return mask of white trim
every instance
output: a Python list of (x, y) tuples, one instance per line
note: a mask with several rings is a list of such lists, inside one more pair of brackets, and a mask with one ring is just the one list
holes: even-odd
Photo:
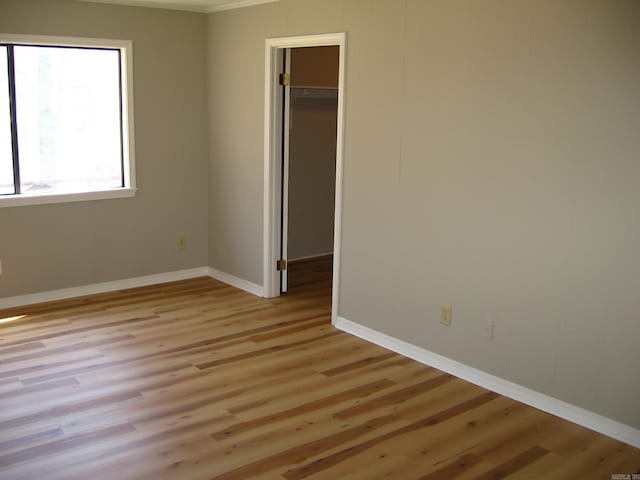
[(65, 203), (83, 201), (87, 201), (133, 197), (136, 193), (136, 189), (126, 188), (118, 188), (118, 189), (89, 192), (50, 194), (31, 194), (9, 195), (0, 197), (0, 208), (8, 207), (49, 204)]
[(135, 156), (135, 132), (134, 109), (134, 78), (133, 41), (124, 41), (125, 46), (121, 48), (122, 76), (122, 97), (127, 100), (122, 103), (122, 110), (123, 134), (125, 138), (123, 145), (124, 177), (124, 185), (129, 188), (135, 190), (137, 186), (136, 179)]
[(134, 113), (133, 42), (129, 40), (96, 38), (53, 36), (13, 34), (0, 33), (0, 42), (6, 44), (29, 45), (43, 45), (69, 47), (84, 47), (117, 49), (120, 53), (121, 82), (122, 96), (122, 125), (123, 145), (122, 152), (124, 188), (117, 188), (98, 191), (86, 191), (74, 193), (57, 193), (4, 195), (0, 197), (0, 207), (12, 207), (26, 205), (48, 204), (107, 199), (133, 197), (136, 191)]
[(229, 10), (247, 7), (276, 2), (281, 0), (234, 0), (236, 1), (224, 3), (206, 8), (206, 13), (212, 13)]
[(477, 385), (544, 411), (631, 445), (640, 449), (640, 430), (598, 414), (560, 400), (474, 368), (356, 323), (339, 316), (333, 326), (337, 328), (424, 364), (438, 369)]
[(209, 270), (206, 266), (190, 269), (125, 279), (76, 287), (31, 294), (22, 295), (0, 299), (0, 309), (10, 308), (77, 297), (133, 288), (170, 282), (205, 276), (209, 276)]
[(277, 140), (282, 134), (282, 130), (277, 107), (282, 101), (282, 93), (276, 82), (273, 81), (277, 72), (281, 71), (283, 60), (282, 52), (271, 46), (271, 42), (268, 39), (265, 43), (265, 68), (264, 147), (263, 222), (263, 274), (264, 296), (268, 298), (274, 297), (280, 294), (277, 284), (279, 275), (275, 268), (278, 257), (277, 247), (280, 241), (280, 233), (277, 228), (280, 202), (280, 198), (277, 194), (280, 187), (280, 176), (276, 174), (276, 160), (281, 150)]
[(277, 121), (278, 89), (273, 80), (278, 72), (279, 56), (277, 51), (289, 48), (338, 45), (340, 49), (339, 64), (338, 117), (336, 158), (336, 176), (333, 277), (332, 296), (332, 323), (336, 322), (339, 303), (339, 289), (341, 250), (343, 173), (346, 83), (346, 55), (347, 37), (345, 32), (314, 35), (272, 38), (265, 40), (265, 74), (264, 181), (264, 219), (263, 272), (264, 296), (269, 297), (279, 296), (275, 267), (277, 242), (279, 233), (275, 231), (277, 223), (276, 207), (279, 201), (274, 193), (278, 185), (277, 172), (278, 132)]
[(156, 274), (82, 286), (10, 297), (0, 298), (0, 309), (4, 309), (91, 295), (146, 286), (207, 276), (260, 297), (263, 297), (263, 287), (258, 285), (209, 267), (196, 268)]
[(118, 39), (111, 39), (87, 37), (73, 37), (49, 35), (10, 34), (0, 33), (0, 42), (9, 44), (32, 45), (46, 45), (72, 47), (85, 47), (127, 49), (132, 47), (132, 42), (128, 40)]
[(342, 47), (346, 45), (346, 32), (341, 32), (339, 33), (331, 33), (312, 35), (305, 35), (286, 37), (281, 37), (267, 38), (266, 43), (267, 47), (284, 49), (289, 48), (309, 47), (318, 46), (338, 46)]
[(325, 252), (327, 253), (323, 253), (310, 255), (294, 258), (288, 260), (289, 263), (299, 261), (316, 259), (317, 258), (325, 257), (333, 255), (333, 252)]
[[(282, 216), (282, 225), (288, 227), (289, 223), (289, 190), (290, 168), (290, 154), (291, 102), (291, 87), (285, 83), (284, 90), (284, 106), (282, 114), (283, 118), (282, 127), (283, 148), (282, 157), (282, 182), (280, 186), (282, 194), (281, 208)], [(282, 228), (280, 234), (281, 235), (282, 255), (281, 260), (289, 261), (288, 247), (289, 235), (288, 228)], [(284, 75), (291, 75), (291, 48), (284, 50)], [(288, 271), (285, 267), (284, 271), (280, 272), (281, 278), (281, 293), (288, 293)]]
[(211, 13), (259, 5), (262, 4), (276, 2), (280, 0), (217, 0), (213, 0), (212, 3), (219, 3), (210, 6), (204, 5), (196, 5), (177, 2), (168, 2), (148, 0), (79, 0), (90, 3), (97, 3), (128, 6), (174, 10), (203, 13)]
[(210, 267), (208, 270), (208, 276), (212, 278), (247, 292), (259, 297), (264, 297), (264, 291), (263, 287), (243, 279)]
[(338, 108), (337, 118), (338, 118), (337, 138), (336, 175), (335, 198), (334, 229), (333, 265), (332, 296), (332, 323), (335, 324), (338, 318), (340, 279), (341, 255), (342, 222), (343, 202), (343, 170), (344, 160), (345, 138), (344, 130), (345, 126), (346, 71), (346, 58), (347, 54), (346, 41), (346, 33), (341, 36), (339, 63), (339, 75)]
[(184, 11), (202, 13), (206, 13), (207, 7), (203, 6), (187, 5), (180, 3), (166, 3), (161, 1), (141, 0), (78, 0), (88, 3), (96, 3), (134, 7), (151, 8)]

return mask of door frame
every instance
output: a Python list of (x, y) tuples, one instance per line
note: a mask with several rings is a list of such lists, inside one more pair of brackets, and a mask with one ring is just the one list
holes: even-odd
[(336, 156), (336, 177), (335, 200), (332, 300), (332, 323), (336, 323), (338, 308), (341, 250), (343, 162), (344, 149), (345, 105), (346, 84), (345, 80), (346, 50), (347, 37), (345, 32), (314, 35), (268, 38), (265, 42), (265, 93), (264, 146), (264, 210), (263, 275), (264, 297), (271, 298), (280, 296), (279, 273), (276, 269), (276, 262), (279, 258), (279, 250), (281, 238), (280, 199), (281, 190), (282, 120), (282, 90), (277, 80), (282, 67), (285, 50), (291, 48), (322, 46), (339, 46), (339, 69)]
[[(284, 99), (277, 105), (282, 105), (283, 109), (281, 117), (282, 121), (282, 150), (281, 154), (282, 160), (282, 169), (280, 170), (282, 182), (281, 187), (281, 223), (288, 227), (279, 229), (281, 236), (280, 240), (281, 248), (281, 254), (280, 259), (288, 260), (288, 236), (289, 214), (288, 202), (289, 202), (290, 163), (291, 99), (291, 85), (285, 85), (280, 89), (284, 94)], [(291, 66), (292, 50), (288, 48), (283, 51), (283, 58), (284, 64), (281, 70), (285, 75), (291, 75)], [(285, 268), (280, 274), (280, 294), (288, 293), (288, 270)]]

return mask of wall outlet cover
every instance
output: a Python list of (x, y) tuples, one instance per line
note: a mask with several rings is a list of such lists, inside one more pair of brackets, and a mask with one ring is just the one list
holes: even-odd
[(443, 305), (441, 306), (440, 317), (440, 323), (447, 326), (451, 326), (452, 320), (452, 306), (450, 305)]

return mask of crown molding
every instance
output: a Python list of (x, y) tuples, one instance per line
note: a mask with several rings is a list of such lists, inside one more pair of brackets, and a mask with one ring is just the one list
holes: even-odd
[(207, 13), (208, 7), (202, 6), (187, 5), (179, 3), (167, 3), (158, 1), (144, 0), (78, 0), (87, 3), (97, 3), (114, 5), (138, 7), (162, 9), (186, 11), (200, 13)]
[(273, 3), (281, 0), (235, 0), (231, 2), (226, 1), (219, 4), (218, 5), (214, 5), (206, 9), (206, 13), (212, 13), (229, 10), (241, 8), (254, 6), (262, 4)]
[(210, 0), (208, 5), (194, 5), (193, 3), (169, 2), (165, 2), (154, 0), (79, 0), (84, 2), (141, 7), (163, 9), (186, 11), (200, 13), (212, 13), (241, 8), (276, 2), (280, 0)]

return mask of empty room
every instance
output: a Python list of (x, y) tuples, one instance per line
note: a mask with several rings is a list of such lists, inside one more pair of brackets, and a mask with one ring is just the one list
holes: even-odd
[(0, 0), (0, 479), (272, 479), (277, 480), (640, 479), (640, 217), (640, 3), (636, 0)]

